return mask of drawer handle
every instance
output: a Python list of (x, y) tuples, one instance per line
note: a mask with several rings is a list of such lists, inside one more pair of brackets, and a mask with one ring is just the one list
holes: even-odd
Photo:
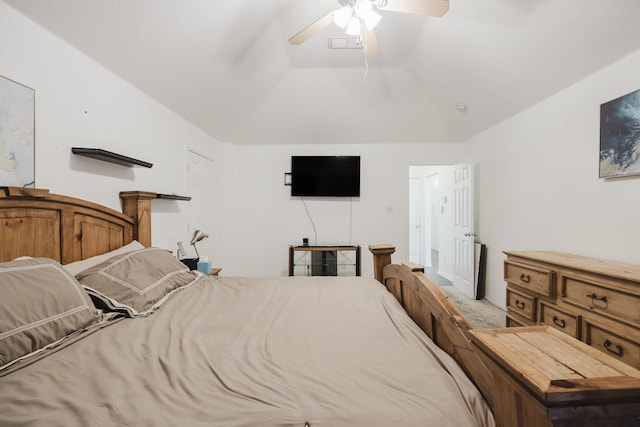
[(552, 320), (553, 320), (553, 323), (562, 328), (565, 328), (566, 326), (566, 322), (564, 319), (560, 319), (556, 316), (554, 316)]
[(522, 273), (520, 276), (520, 280), (523, 282), (528, 283), (530, 282), (530, 275)]
[(520, 301), (521, 300), (516, 299), (515, 303), (516, 307), (520, 309), (524, 309), (525, 307), (525, 303)]
[(590, 298), (593, 302), (593, 300), (597, 300), (601, 301), (605, 303), (607, 302), (607, 296), (598, 296), (597, 294), (593, 293), (591, 294), (586, 295), (586, 297)]
[(605, 349), (609, 352), (614, 354), (618, 356), (623, 356), (623, 348), (620, 344), (615, 346), (615, 350), (611, 348), (612, 344), (610, 340), (607, 339), (603, 344)]

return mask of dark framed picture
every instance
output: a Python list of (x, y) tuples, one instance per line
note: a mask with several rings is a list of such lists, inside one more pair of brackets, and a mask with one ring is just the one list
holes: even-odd
[(600, 130), (600, 153), (599, 174), (600, 178), (609, 178), (636, 175), (640, 175), (640, 90), (638, 90), (608, 102), (601, 105)]

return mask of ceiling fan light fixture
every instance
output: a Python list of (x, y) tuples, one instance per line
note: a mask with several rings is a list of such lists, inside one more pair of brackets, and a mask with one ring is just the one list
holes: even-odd
[(359, 17), (363, 17), (367, 15), (368, 13), (372, 12), (373, 7), (371, 2), (366, 0), (358, 0), (354, 7), (355, 12)]
[(390, 11), (408, 14), (441, 17), (449, 10), (449, 0), (337, 0), (340, 7), (329, 12), (305, 27), (289, 39), (289, 43), (293, 45), (299, 45), (332, 23), (341, 28), (350, 36), (354, 36), (363, 42), (366, 58), (373, 58), (379, 55), (379, 47), (374, 29), (381, 21), (381, 16), (377, 11)]
[(341, 8), (334, 10), (332, 15), (334, 23), (340, 28), (344, 29), (348, 26), (349, 21), (353, 14), (352, 8), (348, 6), (345, 6)]
[(339, 27), (345, 29), (346, 35), (357, 36), (361, 35), (361, 23), (365, 24), (368, 31), (372, 31), (377, 26), (381, 20), (382, 16), (374, 11), (372, 2), (369, 0), (352, 0), (350, 1), (341, 2), (344, 6), (332, 12), (332, 17), (335, 24)]
[(354, 36), (358, 36), (362, 33), (361, 32), (360, 18), (359, 18), (355, 15), (350, 18), (347, 27), (346, 25), (345, 33), (348, 35)]
[(381, 15), (380, 15), (374, 11), (372, 3), (368, 0), (358, 0), (354, 7), (354, 11), (355, 15), (359, 17), (363, 21), (367, 27), (367, 31), (371, 31), (377, 26), (381, 19)]
[(362, 17), (363, 21), (364, 21), (368, 31), (371, 31), (378, 25), (381, 20), (381, 15), (380, 15), (372, 10), (366, 17)]

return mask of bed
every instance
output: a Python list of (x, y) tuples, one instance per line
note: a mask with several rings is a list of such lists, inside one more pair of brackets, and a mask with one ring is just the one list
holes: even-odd
[[(86, 426), (90, 425), (187, 426), (477, 426), (510, 425), (491, 411), (502, 398), (494, 383), (496, 368), (472, 342), (471, 325), (444, 294), (423, 275), (419, 266), (391, 264), (392, 245), (371, 245), (376, 278), (356, 277), (213, 277), (190, 271), (164, 250), (152, 247), (150, 231), (152, 192), (121, 192), (123, 213), (89, 202), (36, 189), (3, 188), (0, 192), (0, 263), (0, 425)], [(518, 396), (525, 407), (530, 395)]]

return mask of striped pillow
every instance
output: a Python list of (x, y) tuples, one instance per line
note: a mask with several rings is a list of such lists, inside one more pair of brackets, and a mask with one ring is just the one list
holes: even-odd
[(101, 314), (94, 306), (82, 286), (56, 261), (46, 258), (32, 258), (0, 263), (0, 370), (43, 349), (56, 345), (68, 336), (99, 322), (102, 318)]
[(148, 315), (165, 302), (172, 293), (195, 282), (203, 273), (189, 271), (184, 264), (177, 260), (166, 250), (158, 248), (146, 248), (115, 256), (75, 275), (77, 279), (94, 299), (98, 298), (108, 308), (124, 311), (131, 317)]

